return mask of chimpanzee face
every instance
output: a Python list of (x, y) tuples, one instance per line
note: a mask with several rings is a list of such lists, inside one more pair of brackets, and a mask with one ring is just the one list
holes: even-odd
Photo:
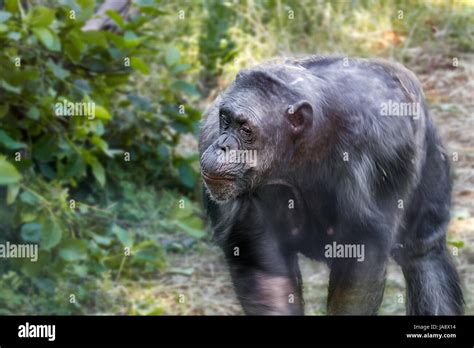
[(218, 201), (226, 201), (253, 190), (264, 183), (273, 172), (283, 172), (285, 164), (282, 160), (289, 153), (293, 152), (291, 147), (294, 139), (309, 122), (304, 120), (312, 117), (307, 113), (313, 109), (305, 100), (292, 104), (270, 90), (262, 92), (262, 88), (255, 88), (255, 86), (243, 86), (235, 82), (223, 95), (218, 108), (218, 115), (212, 115), (208, 117), (217, 117), (219, 130), (219, 134), (217, 138), (201, 156), (201, 168), (204, 181), (213, 198)]
[(259, 125), (261, 119), (265, 113), (260, 104), (260, 112), (248, 102), (252, 100), (244, 97), (250, 93), (246, 90), (245, 93), (232, 93), (220, 103), (218, 119), (219, 136), (202, 155), (201, 160), (202, 175), (206, 185), (213, 197), (217, 200), (228, 200), (252, 189), (252, 184), (262, 171), (261, 155), (265, 153), (268, 146), (268, 138)]

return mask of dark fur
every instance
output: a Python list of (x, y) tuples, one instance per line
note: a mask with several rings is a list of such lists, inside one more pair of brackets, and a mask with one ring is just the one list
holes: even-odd
[[(451, 187), (448, 161), (427, 110), (420, 85), (415, 76), (401, 65), (380, 61), (356, 59), (328, 58), (312, 57), (303, 60), (264, 64), (240, 73), (235, 81), (211, 106), (203, 122), (200, 139), (201, 165), (203, 172), (234, 179), (221, 183), (206, 179), (205, 202), (216, 236), (226, 256), (238, 298), (247, 314), (303, 314), (303, 304), (301, 282), (297, 262), (298, 251), (314, 259), (327, 262), (331, 270), (328, 299), (328, 314), (375, 314), (382, 300), (387, 261), (391, 254), (402, 267), (407, 282), (407, 313), (411, 315), (462, 314), (463, 300), (458, 277), (448, 255), (445, 238), (449, 215)], [(254, 127), (254, 142), (247, 144), (232, 130), (223, 130), (219, 114), (226, 109), (249, 120)], [(216, 163), (215, 149), (256, 149), (259, 155), (257, 168), (249, 168), (242, 164)], [(335, 241), (340, 244), (365, 244), (365, 261), (359, 263), (353, 259), (328, 259), (324, 257), (324, 246)], [(380, 105), (390, 99), (395, 102), (419, 102), (422, 106), (419, 118), (380, 116)], [(286, 112), (289, 105), (296, 105), (303, 100), (306, 106), (295, 119)], [(293, 200), (295, 208), (289, 210), (289, 200)], [(403, 210), (398, 207), (399, 199), (404, 201)], [(344, 152), (349, 154), (349, 161), (343, 161)]]

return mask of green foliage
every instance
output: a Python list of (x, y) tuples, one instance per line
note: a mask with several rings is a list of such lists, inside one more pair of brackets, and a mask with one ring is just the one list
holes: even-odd
[(199, 56), (203, 69), (203, 73), (201, 77), (205, 82), (208, 89), (215, 88), (217, 78), (222, 72), (222, 67), (233, 59), (237, 54), (236, 44), (232, 40), (229, 31), (231, 23), (235, 21), (237, 16), (233, 9), (231, 4), (215, 0), (213, 1), (205, 2), (205, 10), (207, 14), (202, 23), (201, 34), (199, 38)]
[[(126, 20), (113, 10), (106, 13), (119, 26), (119, 31), (82, 31), (83, 24), (94, 15), (95, 1), (63, 0), (51, 8), (36, 6), (24, 8), (24, 2), (8, 1), (0, 12), (0, 98), (0, 220), (5, 228), (0, 238), (0, 242), (39, 243), (40, 255), (38, 262), (11, 259), (1, 265), (0, 274), (13, 269), (0, 283), (2, 296), (18, 302), (18, 296), (4, 293), (4, 286), (13, 286), (25, 292), (43, 294), (50, 292), (56, 295), (76, 286), (75, 294), (86, 293), (98, 278), (110, 273), (116, 279), (123, 275), (132, 276), (137, 269), (144, 275), (163, 268), (168, 247), (161, 238), (170, 233), (202, 238), (202, 222), (198, 223), (187, 212), (190, 223), (174, 224), (174, 216), (163, 214), (155, 208), (159, 190), (171, 187), (182, 190), (166, 196), (177, 202), (183, 194), (192, 194), (196, 183), (196, 155), (182, 155), (173, 151), (183, 134), (196, 131), (200, 113), (187, 103), (200, 95), (194, 85), (181, 77), (191, 66), (182, 63), (180, 51), (172, 45), (155, 42), (153, 33), (146, 29), (146, 23), (163, 15), (154, 1), (136, 3), (138, 12)], [(155, 67), (150, 65), (150, 57), (158, 57), (167, 68), (156, 73), (147, 82), (156, 86), (153, 94), (142, 94), (136, 87), (136, 80), (148, 75)], [(93, 104), (95, 113), (64, 116), (58, 113), (58, 108), (68, 102)], [(82, 312), (86, 309), (76, 304), (69, 306), (59, 305), (60, 311)], [(42, 308), (41, 313), (54, 313), (49, 305)], [(180, 163), (185, 172), (174, 169), (173, 163)], [(143, 206), (134, 208), (138, 201), (149, 206), (146, 210)], [(125, 256), (124, 248), (130, 248), (131, 256)], [(10, 307), (0, 300), (7, 313)], [(18, 281), (17, 274), (27, 277)], [(150, 187), (142, 192), (139, 187)], [(81, 283), (87, 277), (87, 286)]]
[(0, 157), (0, 185), (10, 185), (9, 188), (18, 183), (18, 182), (21, 178), (21, 176), (18, 172), (16, 168), (5, 159), (5, 156), (1, 156), (3, 157)]

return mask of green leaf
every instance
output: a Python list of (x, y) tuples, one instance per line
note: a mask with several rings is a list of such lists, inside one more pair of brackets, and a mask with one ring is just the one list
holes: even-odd
[(21, 91), (22, 87), (20, 86), (18, 87), (10, 85), (9, 83), (3, 80), (0, 80), (0, 86), (7, 91), (10, 92), (17, 94), (21, 94)]
[(2, 23), (9, 19), (12, 16), (11, 13), (3, 11), (0, 11), (0, 23)]
[[(205, 231), (201, 229), (199, 229), (187, 224), (180, 221), (175, 221), (175, 225), (181, 230), (191, 236), (195, 238), (201, 238), (205, 236)], [(195, 217), (195, 219), (201, 220), (199, 218)]]
[[(34, 206), (38, 202), (38, 198), (34, 195), (31, 193), (27, 191), (25, 191), (20, 194), (20, 198), (21, 202)], [(24, 220), (23, 220), (21, 221), (26, 221)]]
[(44, 28), (33, 28), (32, 30), (34, 35), (35, 35), (46, 48), (52, 51), (59, 51), (58, 46), (58, 41), (59, 41), (57, 37), (51, 30)]
[(76, 2), (83, 10), (92, 11), (94, 10), (95, 2), (95, 0), (76, 0)]
[(57, 52), (60, 51), (61, 47), (60, 42), (58, 37), (55, 33), (50, 30), (46, 28), (41, 27), (39, 28), (34, 28), (32, 29), (33, 33), (47, 49)]
[(23, 225), (21, 229), (21, 236), (24, 241), (31, 242), (37, 242), (40, 240), (41, 236), (42, 226), (40, 223), (35, 222), (31, 222)]
[(125, 44), (124, 37), (121, 35), (119, 35), (111, 32), (107, 32), (106, 35), (110, 42), (119, 50), (123, 50), (125, 47), (124, 42)]
[(113, 239), (107, 236), (97, 235), (99, 234), (93, 234), (93, 239), (94, 239), (96, 243), (103, 245), (108, 246), (111, 244), (112, 240)]
[(32, 8), (32, 9), (28, 14), (26, 21), (33, 27), (47, 27), (54, 21), (55, 15), (55, 11), (51, 9), (41, 6), (37, 6)]
[(87, 258), (87, 248), (85, 242), (81, 240), (77, 239), (72, 239), (67, 241), (66, 241), (60, 245), (59, 250), (59, 256), (67, 261), (76, 261), (83, 260)]
[(69, 159), (64, 168), (64, 174), (65, 176), (74, 178), (82, 176), (85, 172), (86, 167), (85, 166), (84, 159), (78, 154), (73, 154)]
[(178, 170), (180, 175), (180, 179), (183, 184), (184, 185), (189, 188), (193, 188), (195, 184), (196, 180), (196, 175), (194, 171), (190, 165), (186, 162), (182, 162), (178, 168)]
[(129, 49), (133, 48), (137, 46), (141, 43), (147, 38), (138, 36), (132, 31), (129, 30), (125, 32), (123, 38), (125, 47)]
[(102, 106), (98, 105), (96, 105), (95, 108), (95, 117), (99, 119), (101, 119), (108, 120), (112, 118), (110, 114), (106, 108)]
[(93, 174), (96, 179), (99, 183), (101, 187), (104, 187), (106, 179), (105, 174), (104, 168), (98, 160), (97, 158), (93, 157), (88, 161), (91, 166)]
[[(63, 0), (69, 2), (70, 2), (69, 7), (76, 12), (76, 21), (81, 22), (91, 18), (94, 14), (94, 12), (95, 0)], [(80, 7), (77, 6), (79, 5)]]
[(182, 92), (190, 95), (199, 97), (200, 93), (198, 91), (194, 86), (187, 82), (182, 80), (180, 80), (175, 82), (171, 85), (171, 89), (176, 92)]
[(7, 204), (9, 205), (13, 203), (15, 201), (20, 189), (20, 187), (21, 186), (12, 184), (7, 186)]
[(166, 51), (165, 57), (165, 61), (168, 66), (172, 66), (178, 63), (180, 59), (180, 54), (179, 50), (175, 47), (173, 46), (169, 46)]
[(24, 143), (18, 142), (11, 138), (5, 131), (1, 130), (0, 131), (0, 144), (1, 144), (5, 147), (12, 150), (16, 150), (18, 149), (25, 148), (26, 146)]
[(95, 145), (105, 154), (109, 157), (113, 157), (113, 153), (110, 152), (107, 142), (98, 136), (96, 135), (94, 135), (91, 139), (91, 143)]
[(52, 179), (56, 176), (56, 172), (53, 166), (46, 163), (40, 163), (39, 165), (40, 171), (43, 176), (48, 179)]
[(53, 45), (51, 49), (53, 51), (57, 52), (61, 51), (61, 43), (59, 37), (55, 32), (51, 31), (51, 33), (53, 37)]
[(135, 69), (146, 75), (148, 75), (150, 71), (148, 65), (140, 58), (136, 57), (132, 57), (131, 60), (131, 66)]
[(108, 46), (107, 40), (104, 32), (97, 30), (88, 30), (90, 31), (83, 32), (79, 34), (82, 38), (81, 37), (81, 41), (88, 44), (89, 45), (102, 47), (106, 49)]
[(133, 240), (129, 232), (118, 225), (114, 223), (111, 229), (112, 233), (114, 233), (122, 244), (123, 246), (128, 247), (132, 247), (133, 245)]
[(125, 24), (125, 23), (121, 15), (114, 10), (107, 10), (106, 13), (120, 28), (124, 28)]
[(60, 227), (56, 222), (52, 216), (45, 221), (41, 236), (41, 248), (45, 250), (49, 250), (59, 244), (61, 240), (62, 236), (62, 231)]
[(0, 157), (0, 185), (7, 185), (14, 184), (18, 182), (19, 182), (22, 177), (21, 175), (14, 166), (7, 161), (5, 157), (1, 156), (3, 157)]
[(64, 69), (60, 66), (55, 63), (50, 59), (49, 59), (47, 63), (48, 68), (52, 71), (54, 76), (59, 79), (64, 79), (70, 75), (69, 71)]

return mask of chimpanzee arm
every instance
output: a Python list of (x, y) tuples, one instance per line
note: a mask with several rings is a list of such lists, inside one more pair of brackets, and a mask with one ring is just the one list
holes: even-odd
[[(236, 294), (246, 314), (253, 315), (304, 315), (301, 282), (301, 278), (298, 266), (296, 253), (287, 242), (289, 224), (273, 224), (268, 222), (280, 220), (275, 216), (269, 216), (270, 213), (258, 199), (243, 198), (231, 204), (218, 204), (211, 202), (213, 212), (209, 212), (211, 217), (214, 217), (216, 236), (223, 249), (230, 271)], [(281, 216), (283, 207), (274, 207), (273, 213)]]

